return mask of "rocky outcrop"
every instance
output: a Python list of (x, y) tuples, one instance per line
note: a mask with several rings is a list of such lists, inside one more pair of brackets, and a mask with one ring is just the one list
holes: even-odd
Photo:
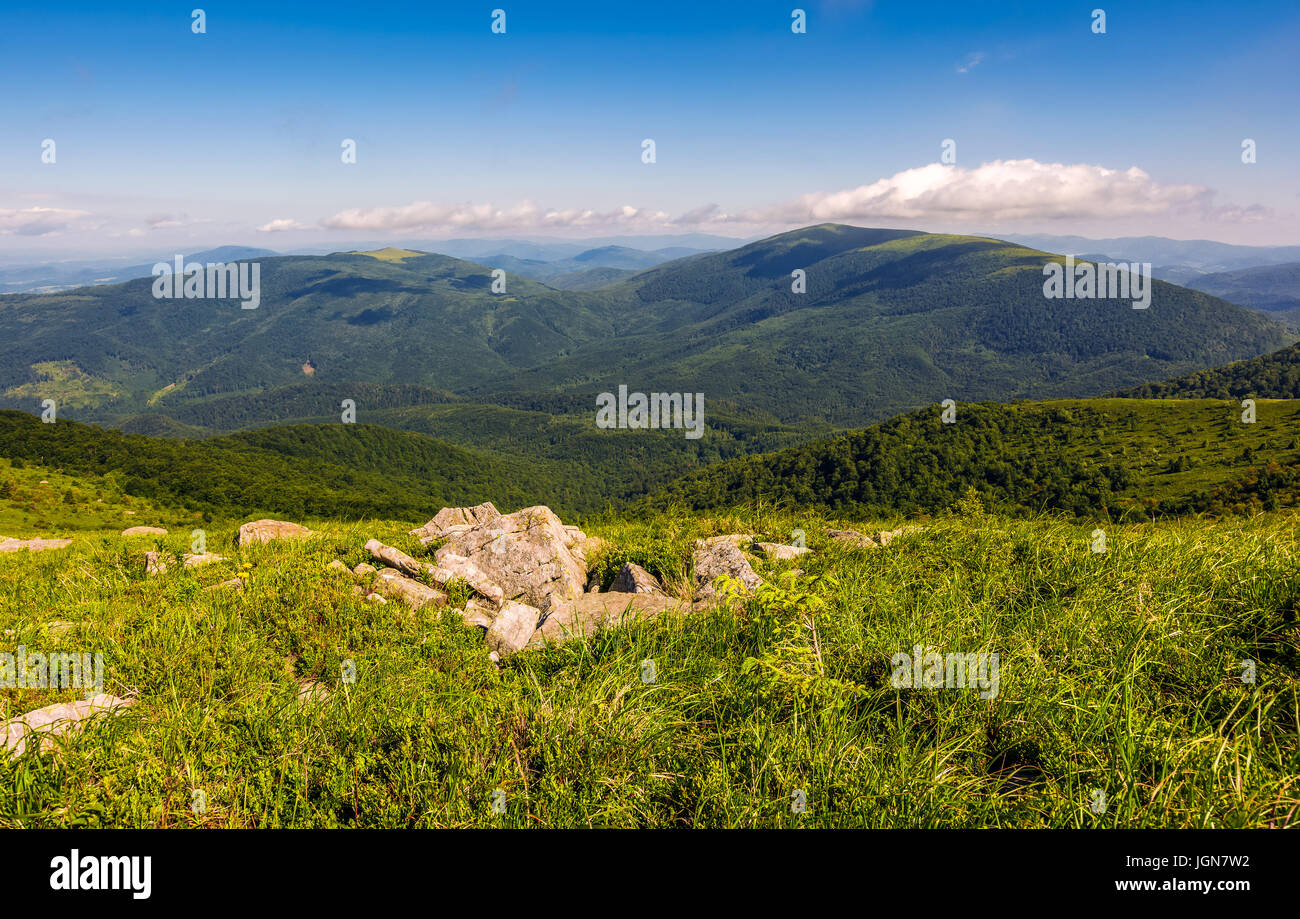
[(625, 563), (615, 577), (610, 587), (611, 592), (638, 594), (664, 595), (665, 591), (657, 578), (640, 566), (633, 563)]
[(198, 554), (188, 553), (183, 556), (182, 560), (185, 567), (196, 567), (228, 560), (227, 558), (213, 553), (200, 553)]
[(489, 578), (483, 571), (463, 557), (448, 553), (442, 556), (438, 565), (420, 562), (399, 550), (372, 539), (366, 543), (365, 548), (373, 557), (390, 565), (409, 576), (424, 572), (439, 586), (445, 588), (450, 581), (458, 578), (465, 581), (471, 588), (493, 602), (498, 604), (503, 598), (502, 589)]
[(235, 543), (241, 547), (283, 539), (305, 538), (314, 534), (310, 529), (294, 523), (269, 519), (262, 519), (241, 525)]
[(576, 535), (568, 532), (557, 516), (546, 506), (535, 506), (502, 516), (450, 536), (447, 543), (436, 552), (435, 558), (440, 566), (454, 570), (466, 562), (485, 573), (488, 579), (502, 590), (502, 599), (518, 601), (544, 610), (549, 608), (552, 598), (559, 600), (574, 599), (582, 595), (586, 580), (585, 556), (572, 553), (569, 548), (576, 540)]
[(41, 751), (46, 752), (54, 747), (56, 737), (75, 734), (84, 729), (88, 720), (134, 704), (134, 700), (127, 700), (101, 693), (89, 699), (51, 705), (27, 713), (4, 722), (5, 744), (12, 758), (16, 759), (24, 753), (28, 741), (38, 735)]
[(149, 536), (165, 536), (169, 532), (165, 528), (149, 526), (134, 526), (123, 530), (120, 535), (126, 537)]
[(713, 601), (719, 598), (717, 588), (714, 583), (716, 578), (724, 576), (738, 581), (744, 594), (751, 592), (763, 584), (763, 579), (754, 571), (745, 555), (738, 546), (748, 538), (732, 534), (696, 540), (693, 553), (694, 573), (696, 584), (696, 595), (697, 599)]
[(490, 522), (502, 516), (490, 501), (473, 507), (455, 508), (443, 508), (429, 521), (423, 526), (410, 531), (408, 535), (417, 536), (425, 544)]
[(64, 548), (72, 543), (72, 539), (58, 539), (34, 538), (23, 540), (6, 537), (0, 537), (0, 552), (16, 552), (25, 549), (32, 552)]
[[(424, 526), (410, 532), (424, 543), (445, 538), (431, 564), (372, 538), (364, 547), (371, 557), (389, 567), (376, 570), (368, 565), (358, 565), (352, 573), (360, 578), (374, 571), (374, 593), (357, 584), (354, 591), (370, 600), (382, 600), (382, 594), (421, 604), (447, 605), (449, 598), (414, 579), (428, 580), (443, 588), (453, 579), (463, 580), (477, 595), (451, 610), (468, 625), (483, 628), (490, 659), (496, 661), (519, 651), (594, 633), (599, 628), (673, 611), (689, 611), (691, 602), (668, 597), (659, 581), (638, 565), (624, 565), (610, 593), (587, 592), (589, 560), (605, 549), (605, 542), (564, 523), (546, 506), (537, 506), (502, 515), (490, 503), (468, 508), (444, 508)], [(721, 537), (717, 553), (734, 553), (750, 574), (746, 577), (737, 565), (723, 566), (753, 586), (760, 582), (736, 546), (750, 537)]]

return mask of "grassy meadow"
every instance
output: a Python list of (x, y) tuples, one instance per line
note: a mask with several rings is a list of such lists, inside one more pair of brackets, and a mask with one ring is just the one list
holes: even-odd
[[(145, 578), (142, 557), (148, 549), (188, 551), (188, 525), (163, 538), (123, 539), (115, 529), (81, 533), (67, 550), (0, 555), (0, 648), (103, 653), (106, 691), (137, 702), (44, 755), (0, 760), (0, 827), (1259, 827), (1295, 825), (1300, 803), (1300, 705), (1296, 611), (1300, 598), (1300, 515), (1106, 525), (1106, 552), (1094, 553), (1091, 524), (991, 516), (973, 499), (882, 549), (847, 548), (826, 538), (827, 527), (877, 530), (900, 520), (854, 521), (762, 511), (579, 521), (609, 544), (595, 565), (607, 581), (623, 560), (638, 561), (674, 586), (687, 582), (692, 539), (740, 531), (787, 541), (800, 528), (814, 552), (796, 562), (754, 564), (769, 584), (754, 597), (707, 611), (632, 624), (490, 664), (480, 631), (436, 610), (367, 602), (353, 594), (354, 576), (325, 567), (335, 558), (356, 566), (372, 536), (416, 554), (428, 552), (405, 533), (419, 521), (302, 521), (320, 532), (319, 538), (234, 549), (235, 521), (207, 524), (208, 548), (229, 561)], [(996, 697), (971, 689), (892, 689), (890, 657), (918, 645), (944, 652), (998, 652), (1001, 664)], [(3, 718), (78, 696), (74, 691), (3, 690)], [(319, 681), (329, 698), (299, 698), (303, 679)], [(243, 591), (203, 588), (238, 575)], [(1254, 661), (1255, 683), (1243, 682), (1244, 660)]]

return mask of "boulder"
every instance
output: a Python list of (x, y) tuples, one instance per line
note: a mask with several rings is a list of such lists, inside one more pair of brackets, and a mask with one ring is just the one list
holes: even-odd
[(723, 575), (739, 581), (744, 593), (751, 592), (763, 584), (763, 579), (754, 572), (747, 558), (739, 548), (735, 536), (720, 536), (696, 540), (693, 555), (695, 580), (697, 585), (696, 594), (699, 599), (712, 601), (718, 598), (718, 593), (713, 580)]
[(188, 553), (183, 556), (183, 564), (187, 567), (195, 567), (228, 560), (224, 557), (213, 553), (206, 553), (196, 554)]
[(300, 525), (288, 522), (269, 519), (262, 519), (241, 525), (235, 543), (242, 547), (248, 545), (268, 542), (279, 539), (302, 538), (313, 535), (312, 531)]
[(487, 630), (486, 641), (489, 650), (503, 656), (517, 652), (526, 646), (536, 630), (541, 613), (536, 607), (513, 601), (507, 600), (503, 604)]
[(464, 608), (455, 610), (460, 614), (465, 624), (471, 626), (476, 626), (486, 629), (490, 628), (497, 614), (495, 608), (472, 598), (466, 602)]
[(452, 536), (434, 555), (440, 566), (453, 570), (467, 562), (484, 572), (490, 581), (502, 588), (502, 599), (519, 601), (544, 610), (548, 608), (553, 597), (559, 600), (574, 599), (582, 595), (586, 580), (585, 558), (570, 551), (571, 536), (556, 515), (546, 506), (535, 506), (502, 516)]
[(28, 739), (34, 734), (39, 734), (40, 749), (43, 753), (54, 747), (54, 737), (75, 734), (84, 729), (87, 721), (95, 716), (133, 705), (135, 700), (126, 700), (107, 694), (101, 693), (88, 699), (50, 705), (8, 720), (3, 725), (5, 733), (5, 745), (10, 752), (11, 758), (16, 759), (24, 753)]
[(448, 552), (437, 557), (440, 564), (428, 567), (431, 577), (438, 583), (444, 586), (450, 581), (457, 578), (463, 580), (476, 592), (495, 603), (500, 603), (504, 598), (504, 591), (491, 577), (472, 561), (458, 554)]
[(667, 612), (682, 613), (690, 611), (690, 603), (660, 594), (611, 593), (584, 594), (576, 600), (559, 603), (548, 613), (528, 641), (526, 647), (535, 648), (576, 638), (589, 637), (602, 627), (608, 628), (636, 620), (651, 618)]
[(165, 528), (149, 526), (134, 526), (123, 530), (120, 535), (124, 537), (149, 536), (165, 536), (169, 532)]
[(352, 569), (352, 573), (356, 576), (361, 577), (376, 572), (377, 569), (373, 566), (367, 563), (361, 562)]
[(661, 595), (665, 593), (660, 582), (656, 577), (640, 566), (632, 563), (625, 563), (615, 577), (610, 588), (611, 592), (638, 594), (656, 594)]
[(456, 578), (463, 579), (473, 590), (497, 604), (503, 598), (502, 591), (483, 571), (470, 561), (453, 553), (440, 553), (438, 566), (418, 561), (400, 550), (386, 545), (374, 538), (365, 544), (365, 549), (375, 558), (383, 561), (408, 575), (414, 575), (424, 571), (439, 586), (445, 588), (450, 581)]
[(0, 552), (15, 552), (25, 549), (32, 552), (63, 548), (71, 544), (72, 539), (55, 539), (35, 538), (24, 540), (12, 538), (0, 538)]
[(165, 557), (161, 552), (151, 551), (145, 554), (145, 571), (147, 576), (152, 576), (161, 574), (168, 570), (169, 564)]
[(444, 593), (409, 577), (393, 569), (385, 569), (377, 572), (374, 581), (374, 591), (390, 599), (405, 601), (414, 611), (427, 605), (446, 606), (448, 597)]
[(791, 560), (810, 552), (808, 548), (779, 543), (759, 542), (754, 545), (768, 558), (776, 560)]
[(473, 507), (451, 508), (445, 507), (423, 526), (410, 531), (409, 535), (418, 536), (423, 544), (484, 524), (500, 517), (500, 513), (490, 501)]
[(222, 589), (232, 589), (238, 591), (243, 591), (243, 582), (240, 578), (235, 577), (216, 583), (204, 588), (205, 591), (210, 591)]
[(334, 559), (325, 566), (326, 570), (333, 571), (337, 571), (343, 573), (351, 573), (346, 564), (342, 560)]

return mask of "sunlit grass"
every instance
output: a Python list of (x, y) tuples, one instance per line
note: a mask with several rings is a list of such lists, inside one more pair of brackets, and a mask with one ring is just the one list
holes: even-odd
[[(147, 547), (188, 552), (188, 532), (141, 544), (110, 535), (83, 536), (68, 550), (0, 557), (0, 647), (104, 653), (108, 692), (137, 698), (136, 706), (67, 742), (58, 754), (0, 763), (0, 824), (8, 826), (784, 827), (803, 826), (961, 827), (1284, 826), (1296, 822), (1300, 768), (1297, 688), (1300, 516), (1107, 527), (1107, 552), (1090, 551), (1091, 526), (987, 517), (970, 507), (966, 515), (929, 521), (924, 533), (876, 550), (843, 549), (824, 535), (843, 521), (750, 510), (710, 517), (676, 514), (640, 521), (587, 521), (586, 529), (611, 543), (598, 567), (609, 573), (624, 557), (642, 562), (675, 585), (686, 582), (692, 539), (738, 531), (785, 541), (802, 528), (814, 553), (795, 562), (757, 566), (773, 586), (745, 604), (633, 625), (491, 666), (478, 631), (435, 613), (354, 597), (352, 577), (325, 568), (335, 557), (355, 566), (370, 536), (413, 550), (408, 522), (308, 523), (325, 534), (317, 540), (234, 549), (233, 525), (209, 527), (209, 548), (230, 561), (145, 579), (139, 557)], [(890, 656), (920, 643), (944, 651), (1000, 653), (999, 693), (985, 700), (974, 690), (900, 690), (890, 687)], [(6, 690), (4, 717), (75, 696), (71, 692)], [(332, 690), (329, 702), (299, 703), (295, 679), (314, 677)], [(203, 591), (248, 565), (244, 591)], [(1242, 682), (1243, 660), (1255, 661), (1256, 683)], [(655, 661), (655, 682), (642, 682), (645, 660)], [(504, 792), (505, 814), (492, 811), (496, 790)], [(798, 792), (807, 800), (803, 814), (791, 810)], [(340, 678), (350, 660), (357, 682)], [(74, 624), (51, 634), (52, 619)]]

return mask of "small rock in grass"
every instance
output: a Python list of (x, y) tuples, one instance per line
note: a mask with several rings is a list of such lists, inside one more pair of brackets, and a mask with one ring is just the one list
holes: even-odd
[(262, 519), (241, 525), (235, 543), (241, 547), (252, 544), (264, 543), (279, 539), (302, 538), (313, 535), (312, 531), (305, 527), (289, 522), (270, 519)]
[(633, 563), (625, 563), (619, 571), (611, 585), (610, 592), (663, 595), (664, 591), (660, 582), (656, 577), (640, 566)]
[(776, 560), (791, 560), (811, 551), (809, 548), (778, 543), (762, 542), (754, 544), (768, 558)]
[(84, 729), (87, 721), (95, 716), (133, 705), (135, 700), (127, 700), (101, 693), (89, 699), (51, 705), (8, 720), (3, 725), (5, 736), (5, 744), (14, 760), (22, 755), (26, 748), (27, 740), (34, 734), (40, 734), (40, 750), (44, 752), (54, 747), (54, 737), (75, 734)]

